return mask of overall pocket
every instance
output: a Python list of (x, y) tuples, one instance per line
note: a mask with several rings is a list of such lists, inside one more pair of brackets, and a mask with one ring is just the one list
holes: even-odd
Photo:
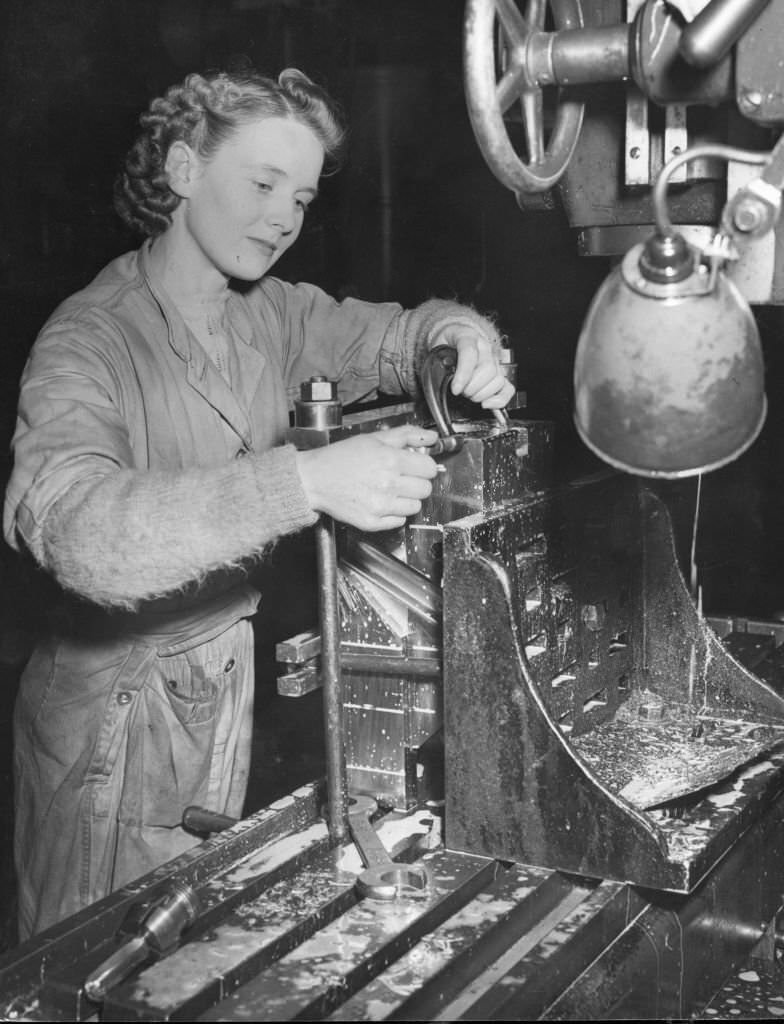
[(125, 824), (170, 828), (180, 824), (183, 811), (189, 804), (206, 802), (214, 753), (218, 714), (222, 701), (231, 699), (234, 678), (231, 628), (219, 638), (181, 653), (156, 656), (149, 668), (143, 689), (139, 693), (132, 726), (129, 733), (124, 786), (120, 817)]

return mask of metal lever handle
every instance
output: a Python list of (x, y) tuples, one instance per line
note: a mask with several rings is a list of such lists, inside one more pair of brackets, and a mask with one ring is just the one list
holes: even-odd
[(196, 805), (188, 805), (182, 815), (182, 825), (186, 830), (200, 834), (216, 833), (232, 827), (240, 820)]
[(451, 346), (441, 345), (434, 348), (429, 352), (424, 362), (421, 373), (421, 379), (424, 395), (431, 415), (441, 438), (430, 449), (431, 455), (458, 451), (462, 446), (462, 438), (454, 432), (447, 406), (448, 387), (454, 375), (457, 363), (457, 353)]
[[(430, 413), (440, 434), (440, 440), (428, 450), (431, 455), (458, 451), (463, 446), (463, 438), (454, 431), (447, 403), (449, 385), (454, 375), (457, 364), (457, 351), (450, 346), (442, 345), (432, 349), (426, 358), (421, 371), (421, 382)], [(506, 409), (492, 409), (493, 415), (499, 426), (506, 428), (511, 424)]]
[(724, 57), (771, 0), (711, 0), (682, 31), (679, 43), (679, 53), (692, 66), (703, 69), (712, 67)]

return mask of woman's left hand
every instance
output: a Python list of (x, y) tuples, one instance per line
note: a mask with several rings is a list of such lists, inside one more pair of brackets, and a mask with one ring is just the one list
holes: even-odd
[(514, 386), (504, 373), (496, 355), (495, 346), (478, 329), (466, 324), (447, 324), (437, 332), (430, 342), (430, 347), (445, 344), (455, 349), (457, 353), (457, 364), (451, 384), (451, 390), (454, 395), (462, 395), (488, 409), (504, 408), (515, 394)]

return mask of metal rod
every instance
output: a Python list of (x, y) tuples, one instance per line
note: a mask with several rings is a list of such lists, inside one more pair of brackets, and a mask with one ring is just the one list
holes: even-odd
[(408, 609), (420, 619), (433, 625), (441, 625), (443, 603), (441, 589), (429, 577), (370, 543), (358, 538), (353, 538), (349, 541), (346, 556), (348, 561), (361, 571), (365, 571), (380, 587), (405, 604)]
[(404, 656), (346, 651), (343, 656), (343, 663), (347, 672), (405, 675), (415, 682), (420, 678), (427, 682), (440, 679), (442, 671), (441, 662), (436, 657), (420, 658)]
[(316, 551), (319, 589), (324, 720), (325, 738), (327, 804), (327, 825), (332, 842), (341, 842), (348, 838), (347, 807), (348, 803), (343, 720), (343, 701), (340, 656), (340, 629), (337, 560), (334, 523), (330, 517), (322, 516), (315, 528)]
[(710, 143), (691, 147), (669, 160), (658, 174), (652, 194), (652, 204), (654, 220), (658, 234), (663, 237), (671, 237), (676, 233), (669, 214), (667, 199), (667, 193), (670, 176), (682, 165), (698, 159), (713, 158), (756, 165), (765, 165), (774, 154), (769, 151), (758, 151), (746, 150), (718, 143)]
[(711, 0), (682, 31), (679, 43), (679, 53), (692, 66), (703, 69), (712, 67), (722, 59), (768, 5), (771, 0)]

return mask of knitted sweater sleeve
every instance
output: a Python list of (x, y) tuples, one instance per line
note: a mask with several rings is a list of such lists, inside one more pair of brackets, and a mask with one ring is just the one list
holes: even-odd
[(51, 507), (32, 554), (67, 588), (103, 606), (132, 609), (145, 601), (164, 596), (205, 579), (214, 570), (232, 568), (262, 554), (279, 537), (313, 524), (318, 517), (308, 504), (296, 469), (294, 449), (288, 445), (209, 469), (195, 469), (176, 472), (122, 470), (78, 482)]

